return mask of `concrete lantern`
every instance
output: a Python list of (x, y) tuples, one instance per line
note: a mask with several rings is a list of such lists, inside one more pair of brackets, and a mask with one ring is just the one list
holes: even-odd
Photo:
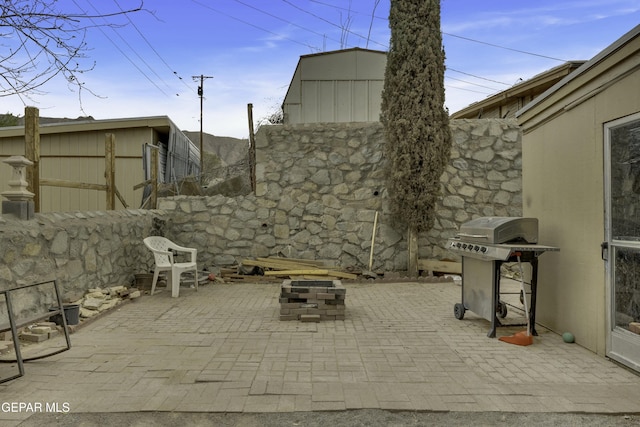
[(34, 204), (33, 199), (35, 194), (27, 190), (28, 184), (25, 178), (26, 175), (25, 168), (34, 163), (23, 156), (12, 156), (2, 161), (8, 164), (13, 168), (12, 177), (7, 183), (11, 189), (0, 194), (9, 201), (2, 201), (2, 214), (14, 214), (22, 219), (29, 219), (33, 217), (34, 213)]
[(5, 163), (9, 164), (13, 169), (11, 180), (8, 181), (8, 184), (11, 189), (0, 194), (11, 201), (25, 201), (32, 200), (35, 194), (27, 190), (28, 184), (25, 178), (25, 167), (33, 165), (33, 162), (22, 156), (12, 156), (2, 161)]

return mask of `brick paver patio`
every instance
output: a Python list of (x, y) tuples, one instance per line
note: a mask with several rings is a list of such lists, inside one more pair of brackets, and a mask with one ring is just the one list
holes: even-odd
[[(26, 376), (0, 385), (2, 402), (51, 402), (68, 405), (69, 412), (181, 411), (206, 412), (285, 412), (371, 408), (397, 410), (460, 411), (549, 412), (640, 413), (639, 376), (575, 344), (565, 344), (560, 336), (540, 326), (533, 346), (521, 347), (485, 337), (490, 323), (468, 311), (463, 321), (453, 317), (453, 304), (460, 301), (460, 286), (452, 282), (422, 283), (346, 283), (346, 320), (315, 323), (279, 320), (279, 284), (217, 284), (181, 290), (179, 299), (165, 291), (133, 301), (80, 328), (72, 337), (72, 350), (49, 358), (25, 364)], [(31, 413), (0, 412), (0, 424), (25, 420)], [(499, 328), (498, 335), (509, 335), (523, 327)]]

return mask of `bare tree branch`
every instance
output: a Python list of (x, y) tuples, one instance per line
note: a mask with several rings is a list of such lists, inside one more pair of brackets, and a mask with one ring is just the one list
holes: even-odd
[(95, 68), (95, 63), (89, 60), (87, 54), (89, 48), (86, 42), (87, 31), (91, 28), (98, 26), (118, 27), (115, 23), (96, 25), (92, 19), (97, 18), (111, 18), (138, 12), (143, 10), (143, 0), (135, 7), (106, 13), (101, 15), (92, 15), (73, 13), (66, 13), (58, 8), (58, 0), (5, 0), (0, 5), (0, 97), (15, 95), (27, 97), (31, 94), (41, 93), (42, 86), (57, 76), (63, 76), (69, 85), (80, 93), (83, 89), (93, 93), (85, 87), (79, 76)]

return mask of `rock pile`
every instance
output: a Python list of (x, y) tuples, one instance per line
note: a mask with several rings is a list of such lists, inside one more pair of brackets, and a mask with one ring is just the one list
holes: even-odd
[[(99, 288), (91, 289), (81, 298), (68, 299), (69, 303), (64, 304), (67, 323), (71, 333), (84, 321), (109, 310), (118, 305), (141, 296), (141, 291), (135, 288), (128, 288), (124, 286), (115, 286), (103, 289)], [(62, 333), (62, 320), (60, 314), (55, 314), (47, 321), (34, 322), (19, 329), (19, 339), (24, 344), (39, 343), (55, 337)], [(6, 331), (0, 334), (0, 354), (14, 349), (10, 331)], [(66, 312), (69, 308), (76, 305), (80, 313), (76, 320)]]
[(80, 320), (91, 318), (120, 304), (124, 301), (137, 298), (141, 296), (141, 291), (135, 288), (128, 288), (124, 286), (116, 286), (107, 288), (97, 288), (89, 289), (83, 297), (70, 303), (80, 305)]

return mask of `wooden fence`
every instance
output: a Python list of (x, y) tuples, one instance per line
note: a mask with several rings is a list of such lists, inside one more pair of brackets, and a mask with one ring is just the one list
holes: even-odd
[[(79, 182), (56, 179), (40, 178), (40, 148), (39, 115), (38, 109), (33, 107), (25, 107), (25, 157), (34, 163), (28, 167), (26, 179), (29, 184), (28, 190), (34, 193), (34, 212), (40, 212), (40, 186), (59, 187), (105, 191), (106, 197), (106, 210), (116, 210), (116, 196), (124, 208), (129, 207), (115, 184), (116, 170), (116, 144), (115, 135), (111, 133), (105, 133), (105, 184)], [(151, 183), (151, 196), (145, 200), (146, 207), (155, 208), (157, 203), (158, 147), (153, 147), (151, 154), (151, 179), (134, 186), (134, 190)]]

